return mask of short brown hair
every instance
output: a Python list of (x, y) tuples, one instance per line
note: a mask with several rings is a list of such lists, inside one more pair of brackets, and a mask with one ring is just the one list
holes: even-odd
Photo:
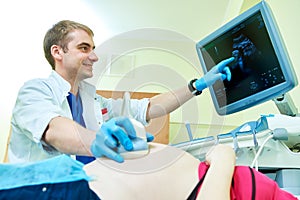
[(50, 29), (49, 29), (45, 35), (43, 45), (44, 50), (44, 54), (47, 60), (52, 67), (53, 70), (55, 70), (55, 62), (51, 54), (51, 46), (54, 45), (59, 45), (66, 53), (68, 49), (67, 46), (71, 39), (68, 35), (68, 34), (74, 30), (79, 29), (83, 30), (88, 33), (92, 38), (94, 35), (93, 31), (87, 26), (80, 23), (68, 20), (63, 20), (53, 25), (54, 26)]

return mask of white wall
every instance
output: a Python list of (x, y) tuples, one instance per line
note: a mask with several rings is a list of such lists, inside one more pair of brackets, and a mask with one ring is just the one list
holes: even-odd
[(1, 67), (2, 73), (0, 80), (0, 90), (2, 94), (0, 100), (0, 161), (2, 160), (9, 130), (11, 113), (16, 97), (19, 88), (26, 80), (37, 77), (47, 77), (51, 69), (43, 55), (43, 37), (47, 30), (56, 22), (63, 19), (68, 19), (78, 21), (87, 24), (97, 32), (97, 37), (94, 39), (99, 42), (108, 36), (108, 32), (94, 11), (89, 8), (84, 1), (74, 0), (55, 0), (47, 1), (29, 0), (25, 1), (21, 0), (0, 1), (0, 23), (2, 27), (0, 32), (1, 44), (0, 54), (1, 56)]

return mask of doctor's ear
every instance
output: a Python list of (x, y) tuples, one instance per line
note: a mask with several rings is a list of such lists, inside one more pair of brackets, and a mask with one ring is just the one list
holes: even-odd
[(63, 49), (59, 46), (57, 45), (52, 45), (51, 48), (51, 54), (55, 60), (61, 60), (62, 58)]

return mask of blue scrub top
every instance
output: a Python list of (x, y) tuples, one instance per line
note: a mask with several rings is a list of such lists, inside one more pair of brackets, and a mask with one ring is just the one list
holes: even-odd
[[(70, 107), (73, 119), (75, 121), (84, 127), (86, 127), (85, 124), (82, 113), (83, 113), (83, 108), (81, 98), (79, 94), (79, 92), (77, 96), (76, 96), (69, 92), (69, 94), (67, 97), (68, 102)], [(76, 159), (84, 164), (90, 163), (91, 162), (96, 159), (94, 157), (86, 156), (80, 156), (76, 155)]]

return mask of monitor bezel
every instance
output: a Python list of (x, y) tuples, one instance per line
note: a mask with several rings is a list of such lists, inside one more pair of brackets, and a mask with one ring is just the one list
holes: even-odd
[(236, 17), (212, 33), (207, 36), (196, 44), (196, 48), (197, 52), (204, 75), (208, 71), (205, 65), (204, 59), (200, 50), (200, 48), (204, 46), (216, 38), (220, 36), (233, 28), (259, 11), (260, 11), (266, 27), (269, 36), (277, 57), (284, 76), (286, 81), (270, 88), (249, 96), (243, 99), (237, 101), (228, 105), (221, 107), (218, 104), (218, 102), (212, 86), (209, 87), (209, 88), (213, 103), (218, 114), (221, 115), (226, 115), (238, 112), (245, 109), (249, 108), (280, 96), (295, 87), (298, 83), (293, 67), (286, 48), (271, 10), (266, 2), (262, 1)]

